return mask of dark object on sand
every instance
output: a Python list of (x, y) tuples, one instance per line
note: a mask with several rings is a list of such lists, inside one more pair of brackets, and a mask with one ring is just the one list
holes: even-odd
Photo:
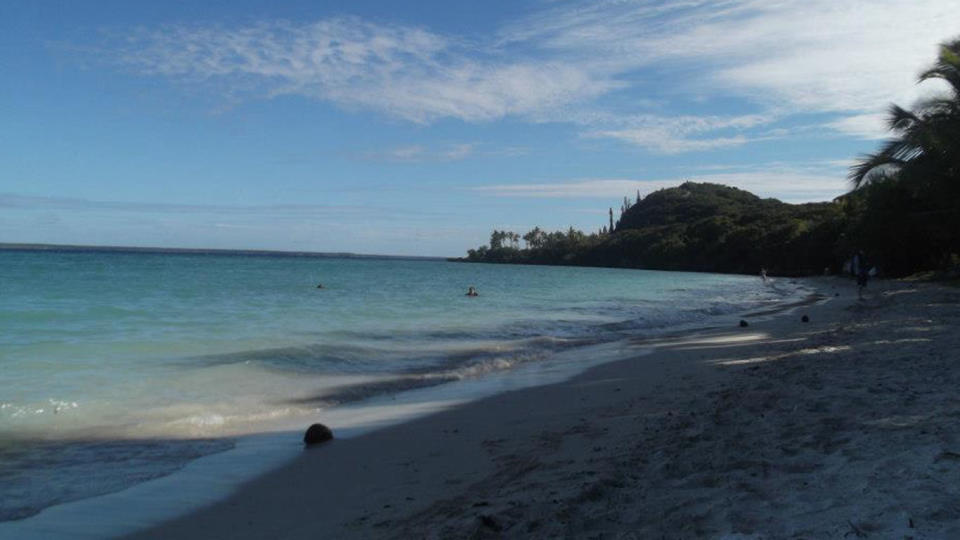
[(801, 321), (805, 323), (809, 322), (809, 318), (807, 315), (803, 315), (801, 318)]
[(503, 526), (499, 523), (492, 516), (488, 515), (479, 515), (478, 518), (482, 526), (486, 528), (490, 529), (495, 532), (499, 532), (503, 530)]
[(319, 444), (333, 439), (333, 433), (328, 427), (322, 424), (317, 423), (310, 426), (305, 433), (303, 441), (307, 445)]
[(749, 325), (749, 323), (748, 322), (744, 320), (740, 320), (739, 325), (741, 327), (748, 327)]

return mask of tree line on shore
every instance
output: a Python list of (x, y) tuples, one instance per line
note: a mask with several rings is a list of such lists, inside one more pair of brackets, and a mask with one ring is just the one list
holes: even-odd
[(874, 153), (861, 157), (850, 172), (852, 191), (829, 202), (794, 205), (759, 197), (742, 190), (721, 185), (689, 182), (632, 200), (625, 198), (616, 223), (610, 208), (609, 222), (592, 234), (573, 229), (549, 232), (536, 227), (522, 235), (512, 231), (493, 231), (489, 244), (468, 250), (466, 261), (481, 262), (631, 267), (664, 270), (755, 273), (762, 267), (780, 275), (808, 275), (841, 271), (843, 263), (853, 252), (862, 251), (869, 262), (891, 276), (901, 276), (925, 270), (956, 269), (960, 261), (960, 38), (942, 45), (937, 62), (919, 76), (919, 81), (940, 80), (947, 84), (947, 92), (918, 102), (909, 110), (892, 104), (886, 121), (893, 136)]

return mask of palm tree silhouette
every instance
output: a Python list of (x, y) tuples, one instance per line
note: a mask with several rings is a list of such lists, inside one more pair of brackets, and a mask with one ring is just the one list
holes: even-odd
[(955, 267), (960, 258), (960, 134), (960, 38), (941, 45), (938, 60), (919, 76), (919, 82), (938, 80), (946, 82), (947, 92), (918, 101), (910, 111), (892, 104), (886, 123), (895, 136), (881, 145), (879, 152), (863, 156), (859, 163), (851, 167), (849, 176), (854, 188), (853, 194), (863, 195), (864, 210), (857, 226), (859, 241), (872, 246), (874, 252), (895, 273), (903, 275), (923, 269)]
[(960, 38), (941, 45), (938, 59), (934, 65), (919, 76), (919, 82), (937, 79), (946, 82), (949, 89), (946, 94), (928, 98), (917, 103), (912, 111), (893, 104), (890, 108), (887, 120), (888, 128), (897, 135), (885, 143), (878, 152), (863, 156), (859, 163), (851, 167), (849, 177), (856, 189), (869, 182), (897, 177), (919, 188), (928, 188), (940, 184), (940, 188), (949, 187), (942, 183), (955, 184), (960, 172)]

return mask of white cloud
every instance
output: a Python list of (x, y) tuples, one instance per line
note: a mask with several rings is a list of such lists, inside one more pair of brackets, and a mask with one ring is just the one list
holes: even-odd
[(455, 40), (415, 27), (378, 25), (355, 18), (335, 18), (308, 24), (284, 22), (264, 23), (235, 29), (176, 26), (137, 32), (114, 44), (120, 50), (119, 61), (145, 74), (170, 77), (190, 83), (214, 86), (234, 97), (251, 96), (268, 97), (293, 94), (329, 101), (347, 107), (370, 109), (423, 124), (447, 116), (468, 121), (486, 121), (510, 115), (529, 114), (587, 99), (610, 90), (616, 83), (592, 76), (587, 68), (558, 61), (520, 61), (485, 59), (481, 51), (466, 48)]
[(751, 15), (741, 20), (723, 22), (704, 30), (711, 35), (724, 35), (728, 40), (718, 53), (733, 55), (741, 60), (717, 70), (713, 77), (722, 84), (734, 90), (766, 95), (765, 101), (778, 101), (788, 108), (800, 111), (854, 111), (877, 112), (884, 109), (890, 101), (913, 102), (922, 92), (916, 85), (916, 73), (934, 59), (939, 42), (954, 35), (957, 29), (953, 22), (955, 7), (944, 1), (886, 0), (860, 0), (844, 2), (819, 1), (755, 4)]
[(800, 171), (784, 170), (760, 171), (748, 170), (746, 171), (705, 174), (692, 177), (644, 180), (638, 179), (590, 179), (568, 182), (521, 184), (505, 184), (476, 187), (472, 190), (501, 197), (554, 198), (568, 198), (575, 199), (586, 198), (607, 199), (616, 201), (639, 192), (644, 195), (663, 188), (675, 187), (686, 181), (717, 183), (746, 190), (763, 197), (774, 197), (786, 202), (797, 203), (830, 200), (848, 191), (849, 187), (843, 175), (820, 174)]
[(451, 144), (437, 148), (432, 148), (422, 145), (406, 145), (389, 149), (385, 151), (379, 151), (367, 152), (362, 155), (364, 159), (414, 163), (456, 161), (468, 158), (475, 153), (476, 144), (471, 143)]
[[(822, 124), (845, 135), (874, 138), (879, 134), (874, 119), (893, 101), (908, 105), (928, 90), (916, 87), (915, 74), (934, 59), (937, 44), (957, 33), (953, 0), (693, 0), (662, 3), (658, 0), (587, 0), (555, 5), (503, 26), (494, 38), (473, 42), (417, 27), (374, 23), (354, 17), (334, 18), (310, 23), (266, 22), (236, 28), (175, 25), (134, 32), (113, 43), (120, 61), (140, 73), (166, 77), (215, 89), (233, 99), (298, 95), (330, 102), (345, 108), (371, 110), (422, 124), (448, 117), (477, 123), (509, 117), (580, 124), (589, 136), (613, 137), (656, 152), (674, 153), (736, 146), (761, 138), (749, 131), (758, 123), (713, 123), (714, 117), (661, 112), (637, 119), (623, 106), (597, 104), (596, 98), (627, 88), (632, 91), (631, 107), (651, 108), (646, 89), (667, 90), (681, 102), (716, 96), (746, 100), (754, 111), (734, 118), (762, 118), (768, 123), (794, 114), (829, 113), (841, 116)], [(611, 110), (590, 113), (583, 110), (604, 106)]]
[[(748, 115), (724, 117), (718, 116), (677, 116), (671, 117), (651, 115), (632, 115), (617, 117), (595, 114), (580, 118), (580, 122), (588, 126), (596, 124), (617, 126), (617, 129), (595, 129), (586, 131), (584, 135), (588, 137), (604, 137), (617, 139), (663, 154), (673, 154), (745, 145), (750, 139), (740, 134), (715, 135), (724, 132), (735, 132), (772, 122), (772, 117), (761, 115)], [(710, 137), (702, 137), (702, 134), (716, 134)]]
[(844, 174), (821, 174), (801, 171), (782, 170), (754, 171), (719, 173), (694, 177), (693, 181), (717, 183), (735, 187), (749, 191), (763, 197), (774, 197), (786, 202), (797, 203), (830, 200), (849, 191), (849, 185)]
[[(610, 72), (620, 74), (646, 67), (683, 67), (688, 75), (683, 90), (690, 94), (722, 92), (749, 99), (781, 113), (838, 112), (867, 115), (880, 113), (891, 101), (909, 104), (926, 91), (915, 86), (917, 72), (934, 59), (937, 44), (957, 34), (955, 3), (947, 0), (791, 0), (773, 2), (766, 0), (737, 0), (670, 2), (611, 0), (564, 6), (538, 14), (505, 28), (501, 35), (502, 43), (527, 43), (559, 55), (577, 58), (593, 58), (605, 62)], [(850, 133), (851, 122), (833, 125), (845, 133)], [(865, 132), (853, 130), (860, 137)]]
[(836, 120), (827, 123), (827, 126), (837, 131), (863, 139), (872, 140), (882, 139), (890, 136), (887, 126), (886, 118), (886, 114), (879, 114), (869, 113), (842, 117)]
[(740, 146), (748, 142), (747, 138), (743, 136), (707, 138), (703, 139), (677, 138), (669, 137), (655, 131), (639, 129), (630, 129), (628, 130), (596, 131), (587, 133), (588, 136), (597, 137), (608, 137), (621, 140), (665, 154), (670, 154), (709, 150), (728, 147)]

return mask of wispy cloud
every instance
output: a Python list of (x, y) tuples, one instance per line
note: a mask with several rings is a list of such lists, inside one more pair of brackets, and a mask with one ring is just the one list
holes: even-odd
[(887, 126), (886, 115), (877, 113), (868, 113), (841, 117), (837, 119), (827, 123), (827, 127), (831, 128), (837, 131), (863, 139), (873, 140), (882, 139), (890, 135)]
[(683, 65), (689, 74), (684, 91), (695, 93), (704, 88), (747, 96), (774, 107), (794, 111), (875, 111), (893, 100), (909, 101), (918, 95), (914, 74), (934, 57), (937, 43), (956, 34), (954, 3), (946, 0), (789, 0), (773, 2), (762, 0), (690, 1), (665, 3), (649, 0), (604, 0), (557, 7), (506, 27), (500, 36), (504, 43), (526, 42), (563, 56), (603, 59), (611, 72), (626, 73), (645, 66)]
[(503, 184), (476, 187), (472, 190), (500, 197), (595, 199), (620, 200), (624, 196), (632, 196), (639, 191), (643, 195), (662, 189), (677, 186), (686, 181), (717, 183), (746, 190), (764, 197), (774, 197), (787, 202), (796, 203), (829, 200), (848, 191), (844, 175), (825, 174), (788, 170), (759, 171), (746, 170), (744, 171), (708, 173), (689, 177), (644, 180), (623, 178), (603, 179), (591, 179), (549, 183)]
[(142, 73), (174, 78), (183, 82), (217, 87), (233, 97), (253, 96), (266, 97), (293, 94), (329, 101), (348, 108), (370, 109), (423, 124), (447, 116), (468, 121), (483, 121), (558, 107), (604, 93), (616, 85), (613, 81), (595, 78), (586, 68), (557, 61), (515, 61), (488, 57), (482, 51), (456, 40), (416, 27), (376, 24), (352, 17), (322, 20), (314, 23), (272, 22), (237, 28), (173, 26), (135, 32), (114, 43), (118, 61)]
[(473, 154), (475, 145), (467, 143), (465, 144), (457, 144), (452, 146), (440, 154), (445, 160), (458, 160), (463, 159)]
[(476, 145), (472, 143), (457, 143), (432, 148), (424, 145), (407, 145), (391, 148), (381, 151), (372, 151), (363, 153), (362, 157), (366, 160), (416, 163), (427, 162), (438, 162), (457, 161), (468, 158), (476, 152)]
[(382, 153), (376, 153), (366, 154), (370, 157), (386, 157), (387, 159), (399, 161), (410, 161), (419, 159), (425, 154), (427, 150), (424, 146), (418, 145), (411, 145), (391, 149)]
[(645, 181), (626, 179), (588, 179), (578, 181), (550, 183), (516, 184), (505, 184), (473, 187), (472, 190), (502, 197), (566, 198), (615, 198), (634, 193), (637, 189), (653, 191), (660, 188), (672, 186), (668, 181)]
[(673, 154), (740, 146), (748, 142), (747, 138), (741, 135), (730, 137), (719, 137), (700, 139), (672, 137), (654, 130), (636, 129), (628, 129), (626, 130), (595, 131), (585, 134), (591, 137), (608, 137), (617, 139), (656, 151), (665, 154)]
[(665, 2), (650, 0), (587, 0), (553, 5), (503, 26), (493, 38), (470, 41), (419, 27), (375, 23), (355, 17), (331, 18), (308, 23), (276, 21), (238, 27), (171, 25), (122, 34), (106, 47), (108, 56), (138, 73), (168, 78), (220, 92), (227, 100), (297, 95), (330, 102), (345, 108), (371, 110), (418, 123), (429, 123), (445, 117), (480, 123), (508, 117), (578, 124), (586, 136), (615, 138), (661, 154), (735, 147), (762, 138), (754, 131), (761, 123), (716, 122), (716, 117), (660, 112), (624, 122), (637, 112), (596, 99), (624, 89), (635, 95), (632, 105), (653, 103), (645, 95), (654, 89), (679, 101), (718, 96), (746, 101), (754, 111), (736, 118), (762, 118), (766, 124), (795, 114), (830, 113), (838, 116), (822, 125), (841, 134), (872, 138), (882, 134), (876, 118), (892, 100), (908, 104), (925, 92), (915, 86), (915, 73), (934, 57), (936, 44), (957, 32), (953, 2), (949, 0), (726, 0)]
[[(662, 154), (674, 154), (740, 146), (761, 136), (748, 137), (739, 133), (743, 130), (766, 124), (772, 121), (774, 117), (755, 114), (725, 117), (717, 116), (696, 116), (682, 115), (670, 117), (653, 115), (626, 115), (617, 117), (610, 115), (594, 115), (578, 120), (589, 128), (583, 134), (587, 137), (601, 137), (617, 139)], [(613, 129), (592, 129), (588, 127), (596, 124), (615, 127)], [(762, 138), (771, 138), (768, 133)]]

